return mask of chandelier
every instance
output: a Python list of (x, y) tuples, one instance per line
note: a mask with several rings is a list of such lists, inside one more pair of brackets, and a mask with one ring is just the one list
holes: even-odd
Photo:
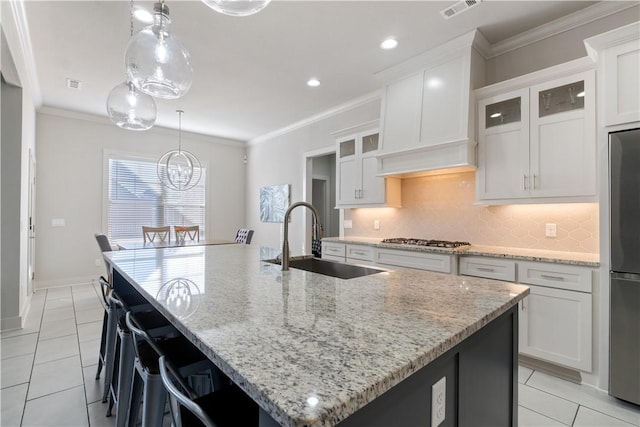
[(193, 71), (189, 53), (180, 41), (170, 31), (169, 8), (162, 1), (154, 4), (153, 24), (143, 29), (130, 39), (125, 52), (125, 66), (128, 77), (139, 90), (151, 96), (167, 99), (174, 99), (185, 95), (191, 87)]
[[(113, 88), (108, 95), (106, 106), (108, 115), (111, 121), (123, 129), (140, 131), (149, 129), (155, 124), (157, 111), (155, 102), (152, 97), (139, 91), (131, 81), (128, 79)], [(133, 36), (133, 0), (130, 3), (130, 36)]]
[(181, 149), (181, 119), (184, 111), (180, 110), (175, 110), (179, 115), (178, 144), (178, 149), (167, 152), (158, 160), (157, 167), (157, 171), (158, 177), (162, 185), (170, 189), (178, 191), (185, 191), (195, 187), (198, 183), (202, 174), (201, 165), (198, 159), (191, 153)]

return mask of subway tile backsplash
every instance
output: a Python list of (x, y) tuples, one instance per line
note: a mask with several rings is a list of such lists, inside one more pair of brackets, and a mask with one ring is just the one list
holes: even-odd
[[(475, 172), (402, 179), (402, 208), (351, 209), (345, 211), (345, 219), (353, 220), (353, 228), (345, 230), (345, 236), (381, 237), (416, 237), (421, 238), (468, 241), (472, 244), (593, 253), (598, 253), (598, 203), (568, 203), (494, 206), (474, 205), (475, 191)], [(545, 237), (545, 228), (548, 223), (557, 225), (556, 237)], [(374, 220), (379, 220), (380, 230), (374, 230)]]

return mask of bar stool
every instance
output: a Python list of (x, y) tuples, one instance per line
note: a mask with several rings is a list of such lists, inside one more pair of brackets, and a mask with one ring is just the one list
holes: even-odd
[[(105, 377), (102, 402), (104, 403), (108, 400), (111, 383), (113, 380), (118, 343), (117, 328), (117, 322), (119, 317), (124, 314), (124, 306), (131, 310), (138, 311), (147, 310), (151, 307), (147, 300), (135, 291), (120, 294), (112, 289), (107, 299), (108, 303), (105, 309), (106, 323), (106, 332), (103, 324), (104, 346), (104, 350), (100, 355), (103, 360), (105, 371)], [(105, 285), (101, 277), (101, 286)], [(99, 371), (97, 377), (99, 379)]]
[(159, 357), (163, 355), (171, 359), (176, 367), (180, 380), (184, 387), (188, 387), (187, 382), (183, 378), (206, 371), (213, 371), (218, 370), (201, 352), (182, 335), (166, 339), (154, 339), (142, 328), (137, 314), (128, 311), (125, 316), (126, 326), (132, 333), (130, 338), (133, 345), (135, 356), (128, 423), (129, 426), (135, 426), (139, 415), (140, 405), (142, 400), (142, 426), (147, 427), (162, 427), (166, 397), (166, 392), (159, 373)]
[[(110, 416), (114, 404), (117, 404), (116, 417), (116, 426), (121, 427), (126, 425), (131, 402), (131, 390), (133, 379), (133, 373), (135, 357), (135, 352), (131, 336), (131, 332), (126, 325), (125, 315), (118, 318), (118, 326), (117, 330), (118, 338), (118, 350), (116, 354), (117, 361), (116, 365), (118, 370), (114, 372), (111, 388), (109, 407), (106, 416)], [(172, 336), (179, 334), (177, 331), (162, 314), (155, 310), (138, 312), (136, 318), (140, 324), (141, 328), (147, 331), (150, 336), (154, 338)]]
[[(259, 422), (259, 409), (257, 404), (235, 385), (218, 390), (200, 397), (196, 397), (194, 392), (182, 384), (172, 362), (168, 360), (166, 356), (160, 356), (159, 361), (159, 369), (162, 382), (169, 396), (170, 402), (170, 409), (173, 427), (192, 427), (199, 426), (212, 427), (241, 426), (245, 427), (258, 426)], [(176, 385), (176, 381), (184, 389), (189, 396), (180, 391)]]

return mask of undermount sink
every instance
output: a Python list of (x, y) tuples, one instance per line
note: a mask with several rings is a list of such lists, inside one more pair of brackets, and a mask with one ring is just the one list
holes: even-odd
[[(343, 279), (350, 279), (385, 272), (387, 270), (341, 263), (333, 261), (329, 261), (311, 257), (291, 257), (289, 264), (290, 268), (299, 269), (315, 273)], [(271, 259), (263, 261), (275, 264), (280, 264), (280, 259)]]

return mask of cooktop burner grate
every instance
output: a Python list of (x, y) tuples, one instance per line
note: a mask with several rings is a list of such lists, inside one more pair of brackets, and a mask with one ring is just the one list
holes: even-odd
[(382, 243), (389, 243), (407, 245), (427, 246), (431, 247), (454, 248), (464, 246), (468, 246), (471, 244), (468, 242), (454, 241), (436, 240), (413, 238), (387, 238), (382, 240)]

